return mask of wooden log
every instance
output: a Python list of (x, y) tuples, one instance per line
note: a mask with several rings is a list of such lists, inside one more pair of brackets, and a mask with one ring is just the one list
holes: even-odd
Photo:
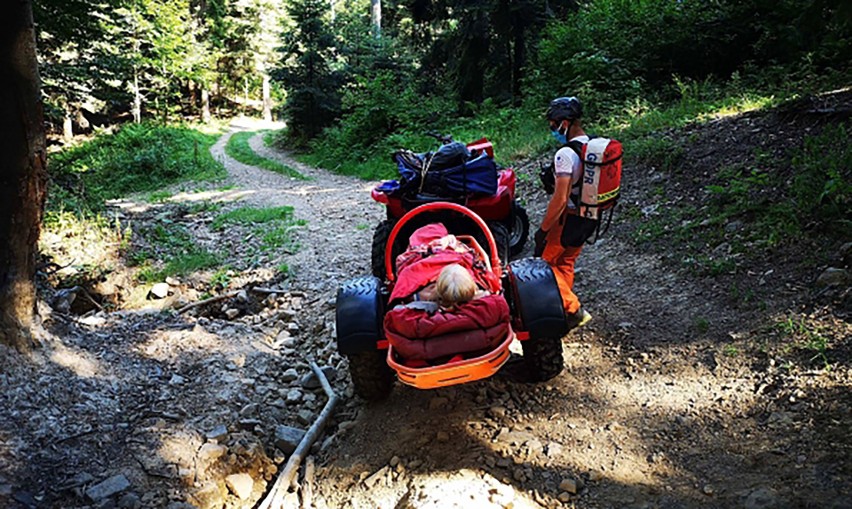
[(328, 397), (328, 401), (319, 415), (300, 442), (293, 454), (289, 457), (284, 469), (280, 472), (275, 482), (267, 495), (259, 505), (257, 509), (279, 509), (285, 494), (291, 485), (297, 473), (302, 460), (321, 432), (338, 401), (338, 397), (325, 376), (315, 362), (311, 362), (310, 366), (320, 382), (324, 391)]
[(232, 298), (239, 294), (240, 290), (237, 290), (224, 294), (208, 298), (194, 303), (188, 304), (178, 309), (177, 312), (178, 314), (182, 314), (196, 307), (202, 306), (211, 303), (216, 302), (230, 298)]
[(315, 473), (315, 462), (313, 456), (308, 456), (305, 463), (304, 478), (301, 489), (301, 505), (302, 509), (312, 509), (313, 505), (313, 500), (312, 485)]

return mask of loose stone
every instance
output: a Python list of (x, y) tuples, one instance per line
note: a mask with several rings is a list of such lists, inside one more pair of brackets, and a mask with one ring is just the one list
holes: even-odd
[(87, 489), (85, 493), (88, 498), (96, 502), (126, 490), (131, 484), (123, 474), (118, 474), (103, 481)]
[(230, 491), (243, 501), (249, 498), (252, 492), (254, 482), (251, 476), (246, 473), (231, 474), (225, 478), (225, 482)]

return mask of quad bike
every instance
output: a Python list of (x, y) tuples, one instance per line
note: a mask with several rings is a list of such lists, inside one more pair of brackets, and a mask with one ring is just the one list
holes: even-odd
[[(496, 191), (492, 193), (450, 193), (426, 189), (401, 190), (397, 181), (385, 181), (372, 189), (371, 196), (376, 202), (386, 205), (386, 219), (377, 226), (373, 235), (371, 265), (373, 275), (381, 279), (385, 277), (384, 256), (389, 234), (403, 215), (414, 208), (423, 204), (436, 202), (451, 202), (463, 205), (474, 212), (486, 221), (496, 241), (502, 260), (506, 261), (511, 256), (519, 254), (523, 249), (529, 234), (529, 219), (525, 208), (517, 202), (515, 194), (516, 174), (512, 168), (498, 168), (493, 162), (493, 145), (485, 138), (464, 145), (470, 153), (469, 162), (482, 158), (487, 158), (492, 166), (496, 167)], [(430, 133), (429, 135), (441, 141), (443, 147), (462, 144), (453, 142), (452, 137)], [(416, 154), (422, 159), (427, 159), (434, 153)], [(442, 169), (434, 165), (430, 170), (440, 174)], [(398, 153), (393, 156), (399, 165)]]
[[(390, 393), (395, 379), (423, 390), (470, 382), (494, 375), (509, 358), (509, 346), (515, 340), (520, 340), (529, 380), (544, 381), (557, 375), (563, 370), (562, 337), (567, 331), (565, 316), (556, 280), (549, 266), (539, 258), (523, 258), (504, 266), (492, 231), (484, 219), (466, 207), (450, 202), (436, 202), (419, 206), (403, 215), (389, 233), (383, 259), (386, 280), (374, 276), (358, 277), (347, 282), (338, 290), (336, 304), (336, 330), (338, 351), (347, 357), (356, 394), (367, 400), (380, 400)], [(395, 267), (392, 247), (412, 224), (429, 224), (438, 218), (445, 221), (446, 229), (471, 248), (482, 269), (491, 274), (487, 300), (476, 305), (496, 305), (509, 310), (503, 315), (506, 323), (496, 323), (495, 327), (502, 332), (490, 341), (491, 346), (470, 351), (458, 352), (452, 350), (479, 332), (474, 330), (434, 337), (399, 338), (391, 332), (389, 314), (410, 311), (398, 305), (389, 310), (389, 298), (395, 286), (404, 284)], [(443, 349), (440, 356), (415, 361), (402, 355), (400, 341), (405, 341), (406, 350), (413, 344), (419, 348), (439, 343)], [(423, 315), (418, 317), (418, 327), (443, 311), (432, 314), (422, 311)], [(442, 313), (439, 320), (452, 320)], [(462, 307), (477, 301), (468, 301)]]

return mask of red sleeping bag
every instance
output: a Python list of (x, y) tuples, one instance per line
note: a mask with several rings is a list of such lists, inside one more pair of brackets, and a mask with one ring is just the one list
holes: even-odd
[(384, 325), (387, 338), (397, 353), (407, 360), (432, 360), (440, 357), (494, 348), (504, 341), (509, 331), (509, 308), (503, 296), (494, 294), (460, 304), (451, 310), (440, 310), (431, 314), (426, 311), (399, 306), (388, 311), (385, 316)]
[[(510, 313), (505, 298), (501, 295), (493, 294), (456, 305), (453, 309), (440, 308), (433, 312), (402, 306), (395, 306), (386, 313), (384, 320), (386, 336), (396, 352), (406, 360), (432, 360), (442, 357), (495, 348), (505, 340), (509, 330)], [(477, 259), (473, 250), (448, 233), (443, 224), (435, 223), (417, 229), (410, 238), (408, 250), (396, 258), (398, 277), (390, 297), (391, 305), (404, 301), (414, 292), (435, 281), (442, 269), (449, 264), (458, 263), (467, 269), (482, 288), (493, 287), (494, 274), (485, 270), (483, 263)]]

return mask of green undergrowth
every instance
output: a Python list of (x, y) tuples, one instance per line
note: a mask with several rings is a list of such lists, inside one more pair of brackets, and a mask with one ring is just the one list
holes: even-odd
[[(398, 172), (390, 157), (393, 152), (402, 148), (422, 152), (438, 149), (439, 143), (425, 134), (431, 131), (451, 135), (458, 141), (470, 142), (486, 136), (494, 145), (497, 162), (509, 166), (531, 159), (545, 157), (557, 148), (542, 117), (549, 99), (530, 100), (518, 107), (501, 107), (487, 100), (480, 106), (470, 106), (471, 116), (461, 117), (438, 104), (429, 118), (407, 118), (403, 105), (380, 100), (385, 96), (360, 98), (359, 108), (372, 107), (370, 116), (357, 109), (343, 116), (338, 124), (327, 129), (296, 156), (303, 162), (343, 174), (369, 179), (397, 178)], [(669, 87), (652, 93), (640, 91), (626, 99), (613, 99), (624, 96), (623, 91), (604, 93), (582, 86), (576, 90), (590, 112), (585, 121), (586, 131), (591, 134), (617, 138), (624, 144), (626, 165), (641, 163), (666, 171), (677, 168), (684, 150), (671, 136), (672, 131), (690, 124), (700, 124), (722, 117), (771, 108), (788, 100), (833, 87), (841, 78), (833, 77), (818, 81), (802, 74), (796, 82), (784, 81), (780, 76), (769, 75), (743, 80), (736, 73), (728, 81), (673, 79)], [(285, 130), (265, 135), (265, 143), (285, 148), (289, 137)], [(375, 117), (381, 117), (386, 125), (380, 128), (375, 126)], [(363, 132), (380, 131), (378, 135), (367, 137)]]
[(151, 193), (155, 201), (165, 199), (165, 193), (154, 193), (167, 185), (188, 181), (213, 180), (226, 176), (223, 165), (213, 159), (209, 149), (219, 137), (218, 133), (205, 133), (188, 126), (149, 123), (125, 125), (115, 133), (101, 133), (93, 139), (50, 155), (48, 165), (51, 184), (48, 195), (48, 210), (66, 210), (81, 213), (97, 212), (103, 209), (105, 200), (120, 198), (132, 193), (143, 192)]
[[(326, 129), (323, 136), (312, 142), (308, 151), (297, 154), (298, 158), (307, 164), (324, 168), (340, 174), (354, 176), (369, 180), (397, 178), (398, 173), (397, 167), (390, 157), (396, 150), (405, 149), (421, 152), (437, 150), (441, 143), (427, 133), (436, 133), (450, 135), (457, 141), (469, 143), (485, 137), (493, 144), (496, 161), (508, 167), (535, 154), (543, 153), (551, 144), (549, 132), (541, 120), (541, 111), (532, 111), (522, 108), (500, 109), (487, 102), (482, 108), (482, 113), (471, 118), (447, 118), (447, 122), (436, 122), (422, 127), (399, 130), (369, 144), (359, 145), (346, 145), (336, 141), (345, 138), (346, 126)], [(276, 146), (285, 146), (287, 138), (286, 133), (280, 133), (268, 141)]]
[(219, 215), (215, 218), (211, 226), (212, 230), (222, 230), (226, 225), (233, 224), (259, 224), (277, 221), (291, 221), (293, 214), (293, 207), (289, 206), (264, 208), (241, 207)]
[[(790, 148), (784, 156), (776, 158), (758, 149), (741, 163), (720, 169), (712, 181), (704, 186), (705, 196), (699, 207), (696, 203), (667, 204), (664, 196), (659, 196), (661, 210), (653, 211), (649, 218), (638, 222), (633, 238), (640, 242), (654, 242), (666, 238), (674, 242), (688, 253), (684, 263), (703, 274), (712, 276), (736, 273), (736, 265), (733, 260), (742, 256), (759, 256), (771, 249), (805, 236), (839, 239), (852, 237), (852, 225), (848, 213), (852, 200), (852, 149), (848, 143), (849, 130), (844, 124), (828, 124), (817, 134), (806, 136), (802, 146)], [(634, 207), (629, 209), (628, 218), (636, 220), (642, 217), (641, 211)], [(784, 168), (794, 168), (793, 173), (778, 170)]]
[(154, 283), (162, 281), (167, 277), (174, 276), (185, 276), (201, 270), (217, 266), (221, 262), (222, 254), (212, 252), (198, 244), (186, 227), (180, 224), (165, 221), (149, 227), (144, 227), (133, 233), (142, 237), (137, 243), (143, 246), (126, 254), (129, 266), (138, 266), (137, 279), (142, 283)]
[(249, 144), (249, 139), (256, 135), (256, 132), (250, 132), (244, 131), (236, 133), (229, 139), (225, 149), (227, 154), (241, 163), (262, 168), (271, 171), (299, 180), (309, 180), (306, 176), (294, 169), (279, 162), (261, 157), (252, 150)]

